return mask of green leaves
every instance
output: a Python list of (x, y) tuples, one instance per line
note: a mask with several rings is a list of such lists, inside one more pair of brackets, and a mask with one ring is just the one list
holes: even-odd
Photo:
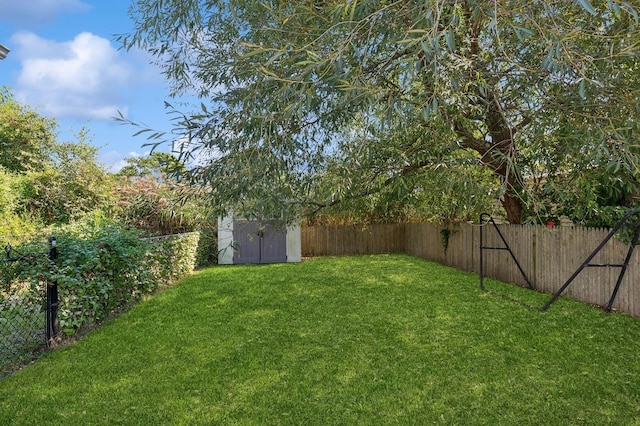
[(8, 170), (20, 173), (24, 173), (31, 170), (38, 170), (48, 163), (50, 151), (55, 142), (55, 132), (57, 124), (53, 119), (40, 115), (36, 110), (15, 100), (13, 94), (5, 87), (0, 87), (0, 166)]
[(594, 8), (589, 0), (575, 0), (579, 5), (592, 15), (595, 16), (597, 15), (597, 11)]
[(24, 279), (31, 283), (33, 291), (39, 292), (43, 281), (58, 283), (60, 303), (59, 308), (60, 327), (67, 335), (71, 335), (84, 325), (100, 321), (113, 311), (169, 285), (192, 271), (195, 266), (200, 234), (196, 233), (157, 239), (143, 239), (139, 232), (130, 230), (117, 222), (100, 218), (50, 230), (56, 234), (58, 245), (58, 258), (54, 265), (46, 258), (46, 247), (39, 238), (25, 242), (17, 248), (33, 260), (29, 262), (16, 262), (9, 265), (1, 264), (4, 282), (16, 283)]
[[(379, 195), (391, 209), (402, 204), (401, 196), (426, 183), (405, 178), (403, 166), (423, 166), (429, 157), (439, 166), (457, 161), (457, 151), (474, 151), (479, 157), (470, 169), (479, 163), (503, 183), (503, 190), (490, 193), (510, 202), (510, 220), (521, 221), (520, 210), (538, 208), (529, 196), (539, 190), (529, 180), (529, 173), (563, 174), (581, 165), (579, 157), (590, 150), (585, 145), (608, 141), (640, 113), (638, 6), (629, 2), (580, 0), (567, 1), (453, 2), (382, 2), (367, 0), (328, 3), (309, 0), (262, 3), (232, 0), (209, 6), (209, 2), (139, 0), (135, 5), (136, 32), (128, 39), (167, 43), (151, 50), (173, 84), (210, 98), (202, 112), (182, 115), (175, 123), (176, 131), (153, 140), (185, 138), (194, 144), (183, 155), (194, 155), (199, 147), (214, 148), (216, 156), (196, 170), (197, 184), (212, 188), (208, 197), (217, 209), (234, 208), (238, 213), (273, 215), (299, 215), (339, 201)], [(382, 140), (392, 154), (361, 158), (362, 152), (370, 153)], [(357, 166), (358, 173), (349, 176), (335, 164)], [(637, 140), (637, 127), (623, 137), (628, 143)], [(444, 155), (439, 152), (440, 146), (451, 147)], [(416, 131), (403, 133), (406, 126), (414, 126)], [(620, 153), (611, 152), (612, 165)], [(551, 203), (541, 195), (539, 203)], [(398, 203), (388, 197), (393, 192)]]

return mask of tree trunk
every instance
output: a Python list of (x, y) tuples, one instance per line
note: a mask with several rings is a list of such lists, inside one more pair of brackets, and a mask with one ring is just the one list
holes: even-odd
[(512, 224), (522, 224), (524, 208), (518, 190), (521, 186), (521, 179), (518, 172), (514, 169), (515, 165), (513, 160), (515, 148), (512, 133), (507, 126), (493, 128), (492, 136), (494, 141), (499, 141), (487, 146), (485, 140), (478, 139), (459, 122), (454, 120), (453, 125), (454, 130), (460, 138), (464, 147), (478, 152), (481, 156), (480, 160), (483, 165), (488, 168), (498, 177), (505, 187), (506, 191), (500, 201), (504, 209), (508, 221)]
[(520, 224), (522, 220), (523, 207), (520, 199), (513, 191), (508, 189), (501, 200), (502, 205), (506, 213), (507, 220), (511, 224)]
[(523, 206), (519, 193), (522, 188), (522, 181), (516, 163), (515, 129), (510, 125), (504, 114), (504, 109), (493, 91), (489, 91), (485, 97), (486, 105), (486, 113), (485, 120), (491, 139), (491, 146), (488, 152), (483, 153), (483, 159), (502, 181), (506, 191), (501, 200), (508, 221), (512, 224), (521, 224), (523, 217)]

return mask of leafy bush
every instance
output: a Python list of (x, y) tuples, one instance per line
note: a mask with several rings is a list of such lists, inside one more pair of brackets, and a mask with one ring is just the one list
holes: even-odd
[(53, 262), (48, 259), (46, 237), (39, 237), (20, 245), (17, 249), (25, 255), (25, 261), (2, 265), (3, 286), (8, 286), (18, 282), (29, 283), (34, 290), (45, 281), (58, 283), (59, 305), (58, 313), (60, 330), (71, 336), (82, 326), (102, 320), (110, 313), (162, 288), (185, 276), (195, 268), (200, 233), (194, 233), (147, 239), (142, 237), (141, 231), (129, 229), (122, 224), (99, 215), (93, 215), (80, 222), (50, 229), (57, 239), (58, 258)]
[(197, 229), (203, 220), (204, 213), (203, 208), (190, 199), (190, 188), (185, 185), (171, 181), (163, 182), (152, 176), (140, 177), (130, 177), (122, 176), (119, 181), (116, 189), (118, 200), (114, 215), (129, 225), (145, 231), (152, 235), (164, 235), (187, 232)]
[(59, 316), (60, 328), (67, 334), (71, 334), (85, 323), (100, 320), (113, 310), (139, 298), (143, 294), (155, 290), (151, 274), (142, 266), (150, 244), (140, 238), (138, 231), (128, 230), (116, 222), (104, 221), (95, 225), (85, 223), (77, 224), (61, 229), (57, 235), (59, 256), (51, 278), (58, 283), (60, 302)]
[(94, 211), (108, 211), (112, 209), (116, 201), (113, 191), (115, 184), (113, 179), (99, 163), (97, 159), (98, 149), (82, 142), (76, 143), (58, 143), (52, 149), (53, 153), (49, 162), (36, 171), (26, 173), (20, 196), (21, 212), (39, 218), (44, 224), (65, 224), (78, 220), (88, 213)]
[(183, 277), (195, 269), (196, 265), (196, 257), (200, 235), (197, 231), (190, 233), (151, 238), (146, 240), (152, 244), (146, 255), (143, 266), (149, 271), (156, 288), (161, 288)]
[(196, 254), (196, 268), (217, 264), (218, 259), (217, 236), (217, 228), (212, 228), (208, 229), (200, 230), (200, 236)]
[(4, 238), (10, 237), (13, 241), (20, 240), (25, 236), (34, 231), (34, 225), (33, 221), (27, 221), (18, 215), (19, 204), (20, 202), (19, 191), (25, 180), (24, 176), (13, 173), (6, 170), (0, 165), (0, 235)]

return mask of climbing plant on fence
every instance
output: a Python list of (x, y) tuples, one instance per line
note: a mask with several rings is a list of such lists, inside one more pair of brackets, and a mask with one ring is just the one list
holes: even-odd
[[(44, 326), (43, 289), (46, 283), (57, 283), (59, 298), (58, 313), (59, 329), (62, 334), (69, 336), (74, 334), (83, 326), (100, 321), (113, 312), (183, 277), (195, 268), (197, 257), (202, 257), (201, 251), (212, 249), (201, 247), (200, 236), (198, 232), (163, 237), (147, 238), (139, 231), (127, 228), (119, 222), (97, 217), (75, 224), (50, 230), (56, 234), (58, 253), (56, 261), (52, 262), (45, 256), (47, 240), (43, 235), (12, 248), (24, 256), (24, 262), (0, 262), (0, 271), (2, 278), (0, 286), (0, 339), (7, 341), (5, 334), (16, 335), (26, 330), (3, 331), (3, 315), (14, 315), (18, 312), (36, 312), (37, 319), (35, 329)], [(44, 344), (43, 333), (38, 330), (38, 336), (29, 348), (20, 350), (31, 352)]]
[(143, 237), (139, 231), (125, 228), (117, 222), (108, 222), (98, 227), (77, 226), (69, 229), (58, 236), (59, 260), (50, 279), (58, 283), (60, 294), (59, 322), (61, 331), (68, 335), (72, 335), (85, 324), (102, 320), (110, 313), (183, 277), (194, 269), (199, 234), (195, 233), (147, 239)]

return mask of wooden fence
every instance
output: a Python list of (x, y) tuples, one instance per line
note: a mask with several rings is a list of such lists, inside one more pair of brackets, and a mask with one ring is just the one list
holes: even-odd
[(301, 234), (302, 256), (351, 255), (378, 254), (387, 253), (405, 253), (405, 224), (393, 224), (391, 225), (370, 225), (365, 228), (361, 226), (324, 226), (302, 227)]
[[(471, 272), (479, 272), (479, 244), (480, 226), (470, 224), (462, 224), (451, 229), (445, 245), (442, 229), (432, 224), (410, 224), (378, 225), (364, 227), (350, 226), (324, 226), (302, 227), (302, 251), (304, 256), (405, 253)], [(542, 226), (516, 225), (498, 225), (501, 231), (536, 290), (552, 294), (563, 285), (608, 234), (608, 230), (576, 227), (561, 227), (549, 228)], [(597, 305), (604, 305), (608, 302), (620, 271), (617, 267), (588, 267), (580, 273), (563, 294), (576, 300)], [(635, 250), (613, 307), (614, 309), (640, 317), (640, 250)], [(484, 276), (524, 286), (525, 282), (507, 251), (490, 250), (484, 252)], [(615, 237), (611, 239), (591, 262), (597, 264), (623, 263), (629, 246)], [(490, 225), (484, 225), (485, 245), (498, 247), (503, 245), (495, 229)]]

